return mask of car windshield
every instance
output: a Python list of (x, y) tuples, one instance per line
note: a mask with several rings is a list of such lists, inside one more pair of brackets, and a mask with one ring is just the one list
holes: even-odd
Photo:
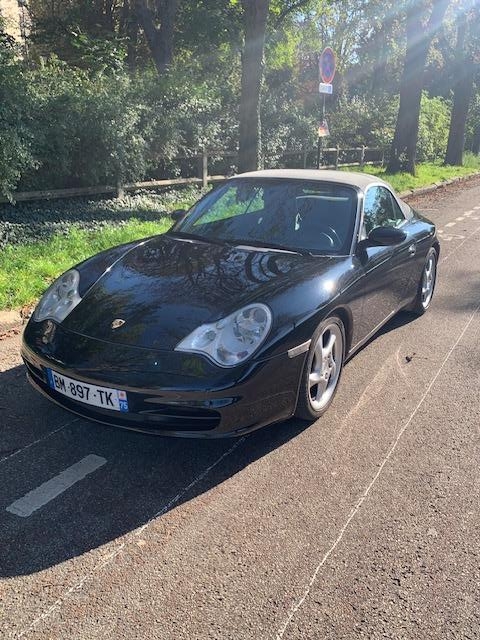
[(222, 242), (236, 246), (243, 245), (324, 255), (349, 253), (353, 236), (357, 206), (357, 194), (354, 188), (338, 184), (319, 181), (276, 179), (263, 180), (262, 179), (232, 179), (210, 193), (196, 205), (185, 219), (174, 228), (173, 233), (216, 243)]

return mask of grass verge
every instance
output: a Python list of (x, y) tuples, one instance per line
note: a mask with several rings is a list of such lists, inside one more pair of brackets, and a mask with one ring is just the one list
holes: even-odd
[(475, 156), (472, 154), (466, 154), (464, 166), (445, 166), (438, 164), (431, 163), (418, 165), (417, 170), (417, 175), (413, 177), (410, 173), (388, 174), (383, 168), (368, 166), (364, 167), (364, 172), (377, 176), (390, 183), (397, 192), (401, 192), (417, 188), (431, 185), (438, 182), (442, 182), (450, 179), (469, 175), (474, 173), (480, 171), (480, 156)]

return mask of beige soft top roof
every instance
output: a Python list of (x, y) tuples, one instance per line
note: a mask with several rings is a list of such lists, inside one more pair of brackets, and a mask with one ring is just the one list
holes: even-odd
[(375, 176), (363, 173), (332, 170), (282, 169), (275, 169), (271, 170), (263, 170), (239, 174), (232, 178), (266, 178), (295, 179), (310, 180), (330, 182), (352, 186), (356, 187), (363, 191), (371, 184), (383, 184), (391, 188), (387, 183)]

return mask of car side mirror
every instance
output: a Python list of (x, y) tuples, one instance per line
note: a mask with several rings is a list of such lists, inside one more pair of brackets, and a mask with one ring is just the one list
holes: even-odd
[(383, 227), (376, 227), (369, 233), (366, 242), (367, 246), (389, 246), (399, 244), (405, 240), (407, 236), (405, 232), (402, 229), (391, 226), (387, 226)]
[(170, 214), (170, 217), (175, 223), (178, 222), (184, 218), (187, 213), (187, 210), (183, 209), (175, 209), (177, 210), (173, 210)]

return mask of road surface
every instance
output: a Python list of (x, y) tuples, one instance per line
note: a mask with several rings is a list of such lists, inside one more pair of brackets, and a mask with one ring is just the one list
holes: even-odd
[(89, 423), (52, 405), (28, 387), (19, 358), (19, 336), (0, 341), (0, 637), (5, 638), (72, 639), (316, 639), (480, 639), (480, 179), (417, 197), (412, 203), (436, 222), (443, 238), (437, 291), (431, 310), (419, 320), (405, 314), (393, 319), (384, 330), (347, 364), (335, 402), (323, 418), (308, 427), (295, 421), (275, 425), (239, 440), (200, 441), (153, 438)]

